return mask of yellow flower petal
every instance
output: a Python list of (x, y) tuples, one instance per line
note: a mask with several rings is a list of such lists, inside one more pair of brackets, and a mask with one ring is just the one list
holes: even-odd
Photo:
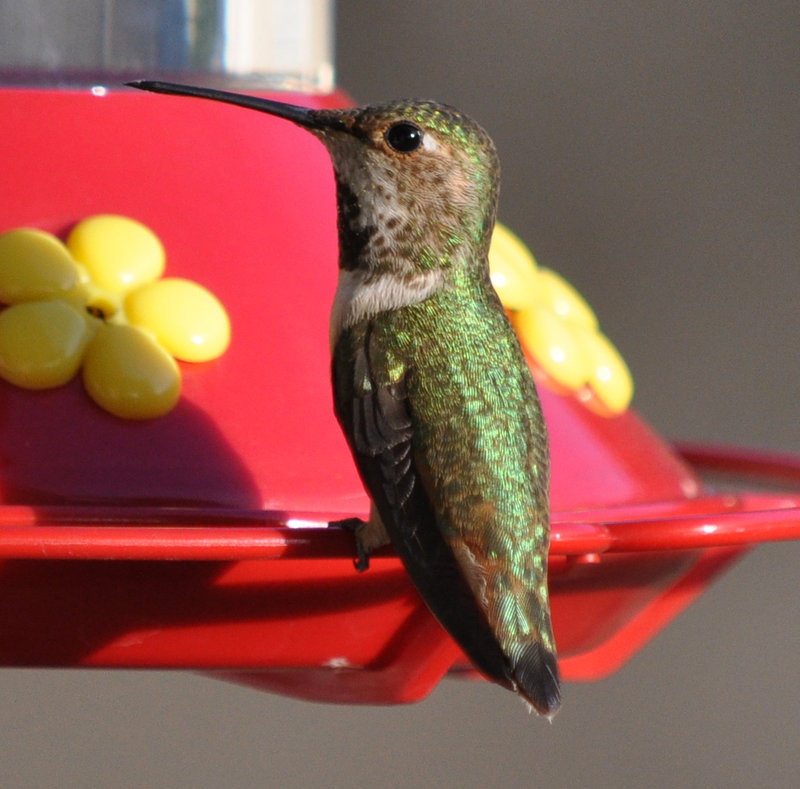
[(587, 382), (605, 406), (614, 414), (622, 413), (628, 406), (633, 396), (633, 381), (630, 371), (618, 351), (605, 335), (599, 332), (576, 330), (575, 335), (590, 362), (591, 367)]
[(131, 218), (114, 215), (96, 215), (83, 220), (74, 227), (67, 239), (67, 246), (77, 261), (85, 267), (95, 286), (113, 293), (126, 293), (159, 277), (164, 270), (165, 260), (164, 248), (157, 236), (146, 226)]
[(551, 269), (543, 267), (539, 269), (539, 301), (551, 309), (560, 319), (588, 329), (597, 329), (598, 321), (594, 312), (578, 291), (560, 275)]
[(0, 303), (13, 304), (21, 302), (66, 297), (78, 287), (80, 282), (79, 272), (66, 246), (56, 237), (44, 231), (28, 228), (19, 228), (0, 235)]
[(180, 372), (174, 359), (153, 339), (140, 329), (128, 325), (103, 324), (87, 349), (83, 369), (83, 380), (88, 393), (97, 404), (114, 415), (129, 419), (144, 419), (162, 416), (171, 410), (177, 402), (180, 394)]
[(125, 302), (125, 309), (128, 319), (131, 323), (148, 329), (164, 347), (178, 359), (193, 362), (207, 361), (221, 355), (227, 347), (230, 339), (230, 324), (226, 311), (214, 295), (198, 284), (188, 280), (177, 278), (167, 278), (148, 284), (130, 293)]
[(88, 319), (63, 300), (23, 302), (12, 306), (0, 313), (0, 376), (18, 386), (31, 389), (40, 389), (54, 387), (64, 384), (74, 376), (80, 366), (85, 348), (92, 334)]
[(502, 224), (497, 223), (494, 229), (489, 254), (490, 275), (492, 284), (504, 306), (511, 310), (517, 310), (533, 304), (536, 299), (538, 290), (536, 261), (530, 251), (520, 239)]
[(583, 347), (575, 338), (570, 328), (559, 320), (555, 314), (543, 307), (533, 306), (511, 314), (511, 321), (522, 343), (543, 370), (558, 383), (573, 391), (585, 384), (590, 373), (590, 365)]

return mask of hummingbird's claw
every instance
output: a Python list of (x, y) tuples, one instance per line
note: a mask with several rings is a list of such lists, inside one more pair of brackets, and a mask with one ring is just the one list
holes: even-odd
[(354, 560), (354, 568), (360, 573), (369, 569), (369, 554), (364, 544), (359, 535), (359, 530), (365, 526), (366, 522), (361, 519), (353, 517), (341, 520), (328, 522), (329, 527), (337, 527), (353, 533), (355, 537), (357, 556)]
[(362, 573), (369, 569), (369, 557), (361, 542), (357, 540), (356, 544), (357, 550), (357, 557), (353, 560), (354, 566), (357, 572)]

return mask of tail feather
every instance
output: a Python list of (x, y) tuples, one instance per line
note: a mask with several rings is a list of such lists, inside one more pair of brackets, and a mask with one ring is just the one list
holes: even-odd
[(518, 692), (542, 715), (550, 717), (556, 713), (561, 703), (560, 679), (556, 655), (538, 641), (528, 643), (515, 657), (512, 667), (512, 676)]

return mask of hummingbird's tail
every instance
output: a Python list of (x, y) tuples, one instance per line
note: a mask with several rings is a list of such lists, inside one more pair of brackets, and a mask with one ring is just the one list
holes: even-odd
[(556, 655), (539, 641), (530, 641), (511, 657), (512, 669), (512, 678), (518, 693), (522, 696), (541, 714), (551, 718), (557, 711), (561, 703), (560, 680)]
[(539, 714), (551, 718), (559, 708), (561, 701), (560, 681), (556, 651), (551, 622), (545, 561), (529, 552), (518, 552), (516, 563), (485, 560), (479, 598), (485, 606), (484, 610), (490, 626), (506, 659), (506, 670), (509, 683)]

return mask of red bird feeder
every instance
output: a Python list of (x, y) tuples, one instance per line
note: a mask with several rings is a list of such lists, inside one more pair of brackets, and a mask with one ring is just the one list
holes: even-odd
[[(231, 317), (232, 341), (228, 351), (216, 361), (181, 365), (183, 392), (177, 407), (163, 418), (134, 422), (113, 417), (91, 402), (78, 379), (56, 389), (32, 392), (0, 381), (0, 665), (9, 666), (188, 668), (304, 698), (351, 703), (396, 703), (421, 699), (448, 673), (473, 673), (463, 655), (427, 610), (391, 552), (376, 557), (366, 575), (354, 572), (352, 536), (324, 526), (330, 519), (366, 514), (369, 504), (333, 415), (329, 387), (327, 322), (336, 276), (335, 196), (328, 155), (311, 136), (278, 119), (221, 105), (134, 93), (3, 89), (0, 93), (4, 132), (0, 147), (5, 187), (0, 203), (0, 231), (31, 225), (61, 235), (87, 214), (116, 213), (136, 218), (153, 229), (165, 243), (168, 275), (196, 280), (217, 295)], [(541, 389), (553, 454), (550, 583), (554, 625), (564, 679), (596, 680), (615, 670), (700, 594), (720, 571), (756, 542), (800, 537), (800, 493), (709, 492), (697, 474), (723, 472), (800, 484), (800, 459), (703, 448), (670, 449), (630, 410), (613, 418), (591, 412), (575, 397)], [(343, 96), (280, 98), (335, 107)]]

